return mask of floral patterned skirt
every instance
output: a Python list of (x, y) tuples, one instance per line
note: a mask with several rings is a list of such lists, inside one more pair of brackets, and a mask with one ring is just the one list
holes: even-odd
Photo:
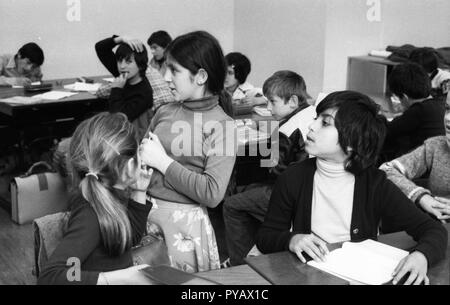
[(206, 207), (194, 204), (182, 204), (160, 200), (156, 199), (156, 204), (154, 204), (148, 218), (148, 224), (155, 224), (161, 228), (166, 243), (171, 264), (174, 267), (190, 273), (212, 270), (220, 268), (220, 260), (216, 241), (214, 231), (209, 218)]

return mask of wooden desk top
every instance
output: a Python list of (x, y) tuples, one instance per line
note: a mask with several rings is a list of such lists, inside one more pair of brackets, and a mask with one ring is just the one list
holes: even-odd
[[(284, 285), (298, 285), (319, 284), (323, 285), (330, 284), (349, 284), (346, 281), (302, 263), (294, 254), (288, 251), (284, 251), (255, 257), (247, 258), (246, 260), (248, 264), (269, 281), (273, 284)], [(450, 222), (444, 225), (449, 233), (449, 243), (447, 247), (446, 258), (435, 265), (430, 267), (427, 274), (430, 280), (431, 285), (450, 285)], [(410, 249), (416, 245), (415, 241), (403, 231), (384, 235), (380, 235), (378, 239), (380, 242), (406, 250)], [(337, 245), (331, 245), (330, 250), (337, 247)]]
[[(19, 111), (23, 109), (49, 107), (63, 103), (68, 104), (90, 101), (89, 102), (99, 100), (94, 94), (87, 92), (78, 92), (78, 94), (58, 100), (39, 100), (39, 101), (27, 104), (12, 104), (0, 102), (0, 112), (1, 112), (9, 116), (14, 116)], [(33, 96), (41, 92), (25, 92), (24, 88), (1, 87), (0, 90), (0, 99), (16, 96)], [(53, 83), (53, 90), (64, 91), (70, 91), (62, 87), (65, 85), (77, 82), (76, 78), (67, 78), (65, 79), (45, 80), (44, 83)], [(98, 76), (94, 77), (89, 77), (96, 82), (104, 83), (106, 82), (101, 79), (108, 76)]]
[(197, 273), (201, 277), (217, 282), (224, 285), (269, 285), (271, 284), (260, 275), (247, 265), (241, 265), (237, 266), (228, 268)]

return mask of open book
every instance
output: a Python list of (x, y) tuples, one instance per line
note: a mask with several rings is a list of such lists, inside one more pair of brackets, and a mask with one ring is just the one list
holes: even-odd
[(321, 262), (309, 261), (307, 264), (314, 267), (332, 274), (347, 280), (352, 283), (358, 283), (374, 285), (380, 285), (389, 282), (392, 278), (392, 274), (395, 268), (401, 260), (409, 254), (409, 252), (378, 242), (369, 239), (360, 243), (348, 242), (344, 242), (342, 248), (335, 249), (328, 254), (325, 262)]

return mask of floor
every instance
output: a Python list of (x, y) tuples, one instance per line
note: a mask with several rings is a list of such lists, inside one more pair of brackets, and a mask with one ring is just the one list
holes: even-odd
[(12, 175), (4, 175), (0, 177), (0, 285), (35, 284), (36, 279), (32, 273), (34, 262), (34, 249), (33, 244), (34, 240), (32, 226), (31, 224), (23, 225), (15, 224), (11, 219), (10, 212), (9, 193), (8, 186)]

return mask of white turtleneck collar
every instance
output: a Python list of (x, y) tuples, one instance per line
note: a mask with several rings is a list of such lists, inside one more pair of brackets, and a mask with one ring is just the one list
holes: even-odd
[(344, 165), (343, 163), (338, 163), (317, 158), (316, 164), (317, 166), (317, 171), (322, 175), (328, 178), (340, 178), (344, 176), (351, 175), (353, 175), (351, 173), (345, 170)]

